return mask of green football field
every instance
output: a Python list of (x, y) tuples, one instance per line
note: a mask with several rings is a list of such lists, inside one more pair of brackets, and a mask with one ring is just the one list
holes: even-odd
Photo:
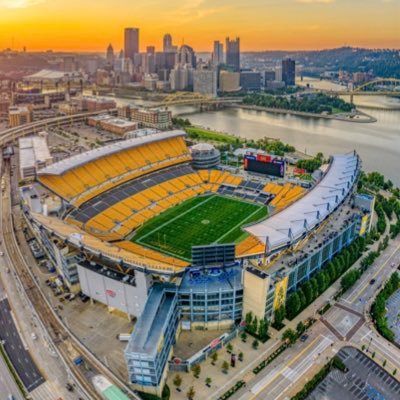
[(163, 253), (180, 258), (187, 261), (191, 260), (191, 246), (200, 245), (231, 243), (238, 243), (248, 236), (240, 227), (246, 224), (263, 219), (267, 216), (268, 212), (265, 206), (236, 199), (217, 195), (209, 195), (192, 198), (175, 207), (169, 209), (145, 223), (135, 234), (132, 241)]

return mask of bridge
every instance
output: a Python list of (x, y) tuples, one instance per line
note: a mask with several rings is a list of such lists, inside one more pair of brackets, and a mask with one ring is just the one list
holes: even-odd
[(203, 106), (224, 104), (241, 103), (243, 98), (235, 97), (216, 97), (208, 96), (203, 94), (192, 92), (177, 92), (168, 95), (158, 103), (154, 103), (145, 107), (152, 108), (165, 107), (179, 105), (194, 105)]
[[(400, 96), (400, 79), (392, 78), (377, 78), (358, 86), (351, 90), (317, 90), (319, 91), (331, 94), (342, 95), (347, 95), (351, 96), (351, 101), (354, 96), (360, 95), (365, 96)], [(391, 90), (382, 88), (382, 86), (386, 86), (390, 85), (392, 89)], [(375, 90), (368, 90), (377, 87), (376, 86), (380, 87)]]

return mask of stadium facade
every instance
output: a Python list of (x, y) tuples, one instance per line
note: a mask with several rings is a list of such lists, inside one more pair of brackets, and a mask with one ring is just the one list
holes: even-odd
[[(183, 130), (154, 133), (118, 142), (74, 156), (46, 167), (37, 173), (37, 184), (63, 199), (58, 210), (51, 210), (44, 204), (33, 209), (24, 202), (23, 207), (28, 224), (66, 284), (74, 291), (80, 291), (92, 298), (138, 319), (125, 352), (125, 357), (130, 380), (139, 390), (160, 394), (165, 380), (174, 345), (181, 329), (204, 329), (229, 328), (241, 322), (247, 312), (251, 311), (260, 318), (273, 319), (275, 310), (285, 303), (287, 293), (294, 290), (318, 271), (335, 255), (370, 228), (373, 199), (356, 195), (354, 190), (360, 169), (360, 159), (355, 152), (331, 156), (328, 165), (321, 178), (308, 190), (287, 181), (257, 177), (254, 181), (249, 174), (234, 175), (223, 169), (193, 169)], [(217, 250), (212, 262), (197, 264), (181, 256), (181, 249), (168, 247), (165, 235), (158, 235), (157, 246), (138, 243), (133, 240), (137, 231), (146, 228), (147, 222), (178, 206), (183, 208), (187, 200), (203, 196), (221, 196), (267, 207), (270, 215), (266, 218), (230, 228), (228, 233), (239, 231), (235, 245), (223, 242), (224, 232), (218, 245), (224, 247), (224, 258), (219, 258)], [(191, 223), (197, 228), (214, 222), (204, 219)], [(212, 252), (217, 243), (204, 243), (206, 252)]]

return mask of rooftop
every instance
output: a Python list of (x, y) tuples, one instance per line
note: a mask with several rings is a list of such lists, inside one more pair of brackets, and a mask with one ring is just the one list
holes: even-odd
[(133, 138), (121, 141), (115, 142), (111, 144), (76, 155), (53, 164), (37, 172), (40, 175), (44, 175), (48, 174), (53, 175), (61, 175), (70, 170), (78, 167), (100, 158), (112, 155), (112, 154), (127, 150), (147, 144), (172, 138), (186, 135), (185, 131), (176, 130), (168, 131)]
[(154, 285), (149, 296), (142, 314), (137, 323), (127, 346), (125, 352), (130, 353), (144, 353), (150, 356), (154, 356), (157, 352), (158, 344), (164, 333), (164, 327), (168, 322), (168, 315), (172, 309), (176, 295), (175, 293), (166, 292), (163, 286), (159, 285)]

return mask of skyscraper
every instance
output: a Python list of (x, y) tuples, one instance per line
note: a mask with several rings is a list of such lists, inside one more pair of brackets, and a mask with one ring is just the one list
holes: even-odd
[(231, 67), (233, 68), (233, 70), (237, 72), (240, 71), (240, 38), (238, 37), (234, 40), (230, 40), (229, 36), (226, 39), (226, 44), (225, 48), (226, 54), (226, 64)]
[(163, 40), (163, 51), (166, 52), (170, 51), (170, 50), (172, 47), (172, 36), (168, 33), (164, 35)]
[(177, 46), (173, 45), (172, 38), (172, 36), (168, 33), (164, 35), (163, 40), (163, 52), (168, 53), (176, 53), (177, 51)]
[(295, 61), (289, 58), (286, 59), (282, 60), (282, 81), (286, 83), (284, 84), (287, 86), (291, 86), (295, 85)]
[(213, 49), (212, 60), (214, 65), (217, 66), (222, 63), (223, 63), (223, 44), (218, 41), (214, 41), (214, 45)]
[(139, 29), (137, 28), (125, 28), (124, 35), (124, 48), (125, 46), (124, 54), (126, 58), (130, 58), (132, 61), (135, 53), (139, 53)]
[(110, 43), (109, 46), (107, 48), (106, 56), (107, 64), (109, 64), (111, 66), (115, 65), (114, 64), (114, 52), (113, 47)]
[(194, 51), (193, 48), (187, 45), (182, 45), (179, 49), (178, 53), (176, 55), (176, 59), (175, 64), (185, 65), (189, 65), (194, 68), (196, 67), (196, 56)]

